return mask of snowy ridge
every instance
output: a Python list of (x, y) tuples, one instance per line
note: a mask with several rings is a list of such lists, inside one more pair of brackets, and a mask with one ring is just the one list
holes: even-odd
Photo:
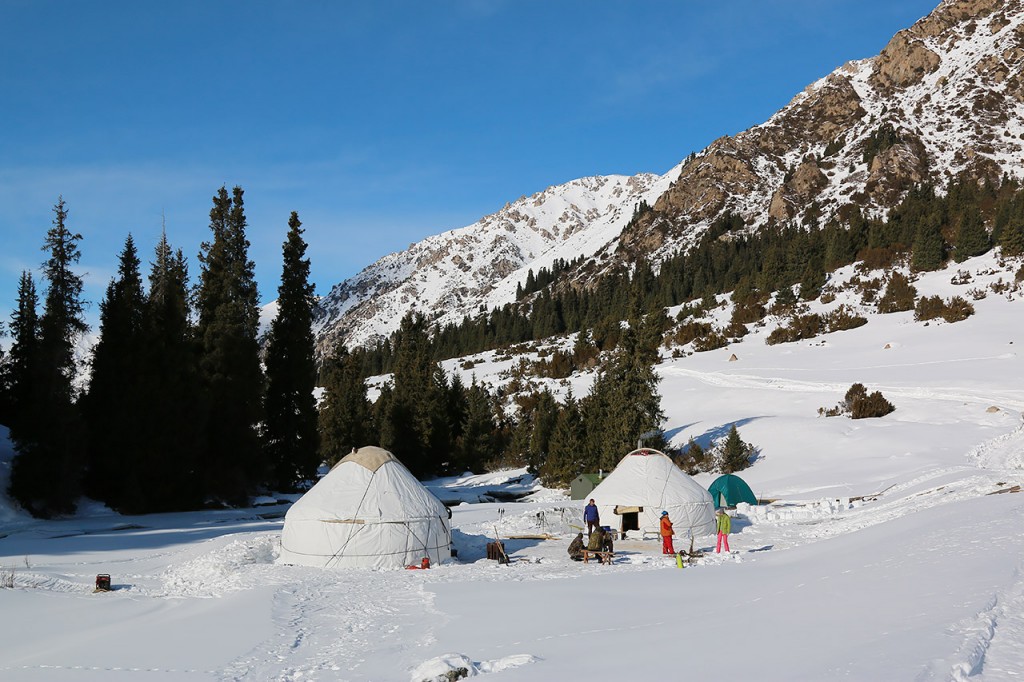
[(549, 266), (558, 258), (570, 259), (595, 253), (613, 239), (632, 216), (634, 205), (643, 200), (651, 203), (668, 183), (667, 177), (643, 174), (635, 176), (612, 176), (583, 178), (522, 198), (469, 226), (430, 237), (402, 252), (390, 254), (334, 288), (321, 300), (315, 330), (321, 352), (331, 347), (336, 339), (342, 338), (350, 345), (362, 344), (391, 334), (407, 311), (416, 309), (438, 323), (458, 322), (466, 315), (475, 315), (481, 305), (494, 306), (513, 301), (517, 285), (525, 281), (527, 270)]

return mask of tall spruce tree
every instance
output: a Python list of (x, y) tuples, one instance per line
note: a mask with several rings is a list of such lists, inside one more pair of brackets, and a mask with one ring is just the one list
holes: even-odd
[(968, 208), (962, 214), (955, 241), (954, 260), (959, 263), (969, 258), (983, 254), (991, 248), (991, 241), (977, 208)]
[(393, 452), (418, 478), (434, 473), (440, 463), (431, 459), (433, 448), (434, 408), (444, 402), (438, 395), (439, 386), (436, 380), (436, 365), (431, 358), (431, 350), (425, 320), (421, 314), (409, 313), (403, 319), (396, 335), (393, 365), (393, 386), (387, 398), (386, 409), (379, 417), (381, 446)]
[(547, 487), (563, 487), (568, 485), (575, 477), (589, 468), (596, 468), (586, 453), (586, 433), (579, 403), (569, 389), (565, 403), (559, 408), (549, 443), (547, 455), (540, 465), (539, 474)]
[(123, 505), (126, 510), (138, 513), (197, 508), (206, 500), (200, 463), (206, 463), (206, 422), (207, 412), (198, 369), (199, 351), (190, 317), (188, 264), (181, 250), (173, 251), (164, 232), (156, 248), (149, 275), (149, 293), (145, 303), (141, 395), (140, 401), (145, 407), (140, 416), (140, 441), (138, 454), (129, 472)]
[(928, 215), (918, 225), (912, 248), (911, 268), (915, 271), (932, 271), (940, 269), (945, 264), (945, 245), (938, 222)]
[(312, 324), (315, 301), (313, 285), (309, 283), (310, 261), (304, 257), (307, 249), (297, 212), (292, 211), (288, 224), (288, 235), (283, 247), (283, 269), (278, 294), (278, 312), (271, 325), (266, 345), (265, 362), (267, 382), (266, 415), (263, 436), (267, 459), (271, 468), (271, 483), (277, 490), (292, 490), (298, 482), (314, 479), (319, 461), (316, 403), (313, 395), (316, 379), (316, 370)]
[(656, 331), (661, 322), (659, 317), (651, 315), (641, 320), (635, 319), (622, 333), (618, 346), (601, 368), (590, 393), (583, 401), (582, 406), (588, 437), (588, 451), (597, 455), (596, 465), (606, 469), (613, 468), (621, 456), (633, 449), (640, 438), (646, 435), (645, 444), (655, 448), (664, 447), (664, 437), (658, 435), (664, 418), (657, 388), (660, 379), (652, 368), (657, 359), (660, 334)]
[(66, 224), (68, 213), (62, 196), (53, 209), (55, 217), (41, 248), (50, 255), (42, 267), (47, 291), (42, 315), (39, 319), (39, 339), (35, 357), (30, 363), (33, 371), (25, 408), (11, 430), (11, 436), (18, 454), (13, 463), (10, 491), (23, 507), (37, 517), (72, 512), (80, 492), (84, 461), (82, 426), (78, 412), (74, 382), (78, 370), (74, 346), (78, 337), (89, 330), (83, 316), (84, 304), (81, 299), (83, 279), (72, 270), (80, 258), (79, 242), (82, 235), (70, 231)]
[(372, 409), (367, 397), (367, 389), (358, 367), (358, 360), (351, 355), (344, 345), (339, 345), (333, 356), (326, 361), (324, 375), (324, 393), (319, 415), (319, 432), (320, 458), (332, 465), (354, 450), (377, 441), (372, 422)]
[(203, 243), (199, 258), (202, 268), (197, 298), (198, 318), (197, 332), (201, 350), (200, 369), (210, 414), (207, 420), (206, 457), (203, 469), (203, 488), (209, 495), (234, 504), (242, 504), (268, 476), (257, 430), (263, 418), (262, 377), (257, 336), (259, 317), (258, 295), (253, 263), (249, 259), (242, 188), (235, 186), (230, 197), (223, 186), (214, 197), (210, 217), (212, 241)]
[(118, 277), (108, 284), (105, 299), (101, 302), (99, 337), (92, 354), (90, 385), (81, 401), (88, 432), (88, 468), (84, 488), (91, 497), (104, 501), (117, 510), (122, 508), (132, 477), (128, 474), (137, 464), (142, 435), (140, 431), (142, 412), (149, 408), (142, 402), (141, 385), (145, 378), (143, 326), (145, 303), (139, 259), (133, 239), (129, 234), (119, 257)]
[(9, 332), (12, 340), (9, 354), (0, 372), (0, 390), (2, 394), (3, 413), (0, 417), (0, 422), (17, 432), (17, 424), (26, 418), (26, 410), (30, 407), (33, 382), (38, 370), (34, 365), (39, 359), (38, 347), (39, 341), (39, 321), (38, 316), (39, 302), (35, 284), (30, 272), (23, 271), (19, 281), (17, 305), (10, 318)]
[(1001, 222), (998, 226), (999, 232), (998, 242), (1004, 256), (1011, 257), (1024, 255), (1024, 196), (1018, 191), (1001, 217)]
[(497, 431), (491, 397), (485, 387), (477, 383), (475, 377), (466, 393), (467, 406), (460, 436), (456, 444), (456, 450), (459, 454), (463, 466), (470, 471), (482, 471), (486, 463), (493, 461), (498, 455), (495, 439), (495, 432)]

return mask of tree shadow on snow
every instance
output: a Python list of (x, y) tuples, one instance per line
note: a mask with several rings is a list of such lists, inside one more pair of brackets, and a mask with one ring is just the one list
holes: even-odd
[(693, 439), (700, 447), (706, 450), (712, 447), (714, 443), (726, 437), (734, 424), (738, 429), (756, 420), (761, 419), (768, 418), (768, 414), (741, 419), (733, 422), (728, 422), (722, 425), (706, 431)]

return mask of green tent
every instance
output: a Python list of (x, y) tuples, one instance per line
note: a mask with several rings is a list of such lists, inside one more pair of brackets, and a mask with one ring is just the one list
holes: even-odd
[(747, 484), (738, 476), (730, 474), (725, 474), (716, 479), (708, 488), (713, 500), (715, 509), (726, 506), (731, 507), (741, 502), (745, 502), (754, 505), (758, 505), (758, 500)]

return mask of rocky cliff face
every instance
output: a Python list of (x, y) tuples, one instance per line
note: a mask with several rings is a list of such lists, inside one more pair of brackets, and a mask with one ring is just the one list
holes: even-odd
[(897, 34), (877, 57), (848, 64), (810, 86), (767, 122), (733, 137), (717, 140), (686, 166), (644, 220), (632, 227), (633, 234), (623, 235), (620, 252), (627, 258), (641, 255), (629, 245), (644, 242), (643, 232), (657, 232), (668, 250), (687, 246), (724, 210), (742, 215), (751, 231), (777, 221), (801, 221), (812, 208), (815, 225), (834, 217), (843, 205), (856, 204), (869, 214), (880, 215), (888, 211), (912, 185), (928, 180), (940, 186), (963, 171), (980, 178), (998, 179), (1003, 173), (1024, 176), (1024, 110), (1020, 93), (1024, 75), (1024, 9), (1020, 0), (948, 0), (914, 26)]
[[(732, 137), (723, 137), (664, 176), (648, 175), (577, 180), (518, 201), (468, 227), (430, 238), (381, 260), (332, 290), (324, 301), (317, 327), (322, 351), (340, 337), (352, 346), (390, 333), (407, 310), (416, 309), (440, 321), (456, 321), (464, 315), (511, 301), (528, 270), (548, 266), (557, 258), (594, 257), (599, 269), (643, 257), (655, 262), (691, 245), (715, 219), (727, 211), (742, 216), (749, 231), (783, 221), (805, 222), (810, 228), (833, 219), (844, 205), (856, 204), (868, 215), (884, 215), (912, 185), (929, 180), (942, 188), (949, 178), (964, 172), (995, 180), (1006, 174), (1024, 178), (1024, 0), (945, 0), (931, 14), (895, 36), (877, 57), (847, 64), (808, 87), (768, 121)], [(646, 200), (654, 209), (630, 223), (636, 203)]]

